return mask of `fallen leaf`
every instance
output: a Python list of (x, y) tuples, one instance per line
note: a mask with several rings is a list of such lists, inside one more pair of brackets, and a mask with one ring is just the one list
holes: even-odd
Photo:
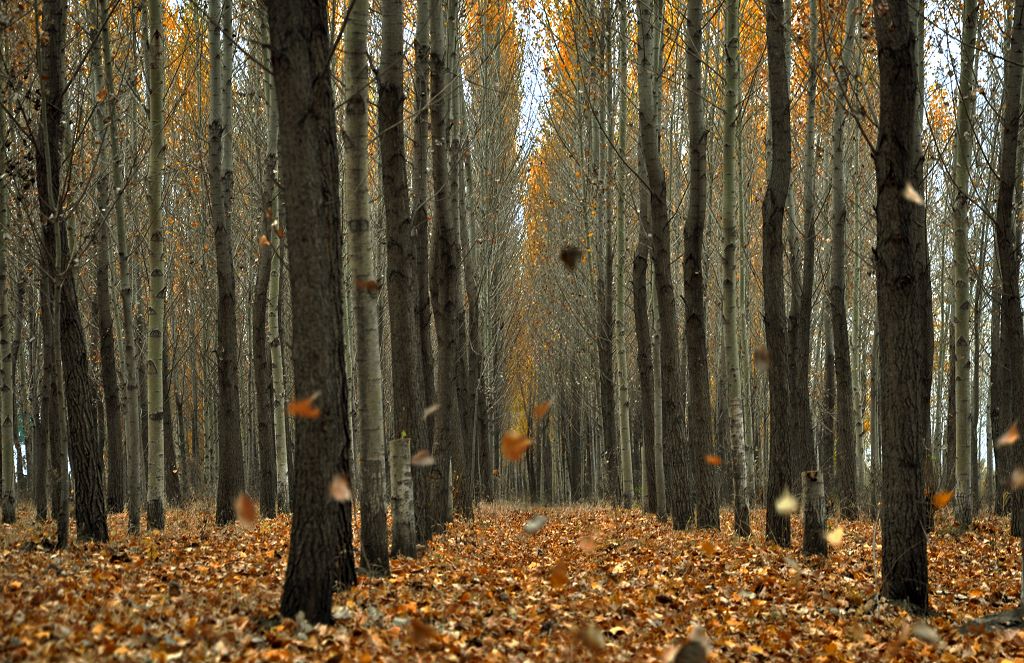
[(797, 499), (791, 494), (788, 488), (784, 488), (782, 493), (774, 502), (775, 509), (777, 513), (784, 516), (788, 516), (796, 512), (799, 507)]
[(1020, 435), (1017, 422), (1015, 420), (1005, 432), (1001, 434), (997, 440), (996, 445), (998, 447), (1003, 447), (1015, 444), (1019, 439)]
[(427, 449), (420, 449), (411, 457), (410, 464), (417, 467), (427, 467), (435, 465), (435, 459)]
[(954, 491), (941, 491), (933, 494), (931, 498), (932, 505), (936, 509), (940, 509), (946, 506), (950, 502), (954, 495)]
[(340, 474), (335, 474), (330, 481), (329, 491), (331, 498), (337, 502), (347, 503), (352, 501), (352, 495), (350, 483), (344, 475)]
[(909, 202), (922, 207), (925, 203), (924, 199), (914, 186), (908, 181), (907, 181), (901, 193), (902, 197)]
[(317, 391), (303, 399), (295, 399), (288, 403), (287, 408), (288, 414), (294, 417), (306, 419), (318, 419), (321, 415), (321, 409), (314, 404), (319, 397), (321, 392)]
[(511, 430), (505, 433), (501, 441), (501, 450), (502, 454), (507, 460), (515, 462), (521, 460), (527, 450), (532, 444), (531, 440), (517, 431)]

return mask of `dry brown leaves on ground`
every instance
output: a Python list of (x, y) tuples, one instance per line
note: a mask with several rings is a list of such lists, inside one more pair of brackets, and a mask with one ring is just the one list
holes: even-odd
[[(933, 617), (921, 622), (890, 603), (876, 601), (878, 534), (870, 522), (842, 522), (843, 535), (827, 561), (800, 558), (797, 540), (789, 551), (765, 545), (762, 533), (744, 542), (724, 533), (678, 532), (641, 512), (582, 507), (529, 510), (504, 506), (483, 506), (472, 523), (456, 522), (416, 559), (396, 559), (390, 578), (362, 578), (357, 588), (335, 595), (335, 625), (318, 627), (276, 615), (285, 566), (289, 521), (285, 516), (247, 526), (215, 527), (212, 515), (195, 510), (170, 511), (168, 531), (128, 538), (123, 515), (113, 517), (111, 545), (79, 545), (58, 554), (39, 545), (46, 533), (23, 513), (18, 525), (0, 528), (0, 659), (251, 660), (663, 660), (696, 632), (709, 649), (709, 660), (895, 660), (998, 661), (1024, 658), (1024, 634), (1014, 631), (962, 636), (955, 628), (968, 619), (1015, 606), (1020, 555), (1004, 520), (986, 519), (959, 539), (941, 518), (930, 544)], [(529, 535), (523, 525), (539, 512), (548, 518), (543, 528)], [(755, 532), (763, 532), (763, 511), (755, 520)]]

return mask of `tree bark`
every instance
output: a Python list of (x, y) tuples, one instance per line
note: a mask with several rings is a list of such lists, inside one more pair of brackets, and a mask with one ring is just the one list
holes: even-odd
[(287, 211), (292, 312), (292, 350), (295, 392), (302, 399), (318, 391), (319, 418), (296, 420), (293, 511), (288, 560), (280, 611), (290, 617), (301, 611), (310, 622), (330, 623), (333, 586), (350, 586), (356, 581), (351, 536), (351, 504), (332, 500), (326, 495), (333, 475), (349, 476), (348, 456), (351, 439), (346, 423), (347, 397), (345, 390), (341, 224), (338, 183), (338, 163), (333, 94), (329, 75), (330, 47), (325, 0), (277, 0), (268, 4), (272, 59), (281, 129), (280, 154), (283, 204)]

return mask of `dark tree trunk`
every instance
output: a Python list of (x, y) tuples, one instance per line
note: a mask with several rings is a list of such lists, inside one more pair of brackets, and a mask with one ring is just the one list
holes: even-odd
[(929, 398), (934, 344), (928, 250), (924, 210), (905, 194), (908, 185), (923, 191), (920, 125), (917, 118), (920, 91), (917, 70), (918, 35), (912, 3), (891, 3), (875, 0), (875, 27), (878, 44), (880, 108), (875, 159), (877, 187), (877, 235), (875, 257), (878, 319), (879, 384), (878, 419), (881, 453), (881, 511), (883, 596), (896, 600), (905, 600), (920, 610), (928, 606), (927, 514), (930, 508), (925, 498), (926, 440), (929, 434)]
[(955, 389), (953, 388), (957, 379), (956, 361), (953, 359), (955, 350), (954, 327), (950, 325), (948, 336), (950, 365), (945, 413), (945, 422), (943, 434), (943, 450), (941, 470), (941, 476), (938, 486), (941, 490), (954, 490), (956, 486), (956, 478), (955, 474), (956, 458), (955, 430), (956, 410)]
[[(1024, 57), (1024, 0), (1016, 0), (1004, 75), (1004, 97), (1002, 105), (1002, 137), (998, 168), (999, 183), (995, 218), (996, 242), (1001, 288), (1000, 306), (999, 353), (1001, 391), (998, 424), (994, 433), (998, 435), (1014, 422), (1020, 423), (1024, 414), (1024, 323), (1021, 310), (1020, 283), (1021, 242), (1019, 222), (1016, 218), (1015, 202), (1019, 178), (1017, 158), (1019, 143), (1022, 72), (1021, 62)], [(1011, 532), (1016, 536), (1023, 535), (1024, 497), (1022, 490), (1009, 487), (1010, 493), (1009, 507), (1012, 518)], [(1009, 468), (1019, 467), (1024, 459), (1020, 443), (1004, 448), (1001, 476), (1009, 475)]]
[[(100, 369), (106, 425), (106, 446), (109, 465), (107, 479), (107, 506), (111, 512), (120, 512), (125, 507), (127, 470), (119, 385), (117, 371), (117, 360), (109, 282), (110, 264), (109, 230), (106, 217), (98, 221), (96, 275), (97, 307), (101, 363)], [(99, 193), (101, 214), (105, 214), (109, 199), (107, 186), (104, 182)]]
[(837, 502), (838, 493), (836, 483), (835, 458), (836, 400), (835, 367), (835, 356), (831, 331), (827, 329), (822, 332), (827, 335), (823, 370), (825, 371), (824, 397), (820, 441), (818, 455), (822, 478), (825, 485), (826, 500), (831, 512)]
[(163, 387), (163, 435), (165, 455), (164, 460), (166, 501), (169, 506), (180, 506), (182, 502), (181, 477), (174, 436), (173, 416), (171, 406), (171, 387), (168, 335), (164, 332), (163, 339), (163, 369), (162, 373)]
[[(640, 215), (643, 225), (640, 231), (632, 266), (632, 280), (633, 308), (637, 346), (637, 359), (640, 387), (640, 410), (644, 464), (643, 470), (647, 487), (647, 492), (644, 508), (650, 513), (658, 513), (656, 481), (655, 449), (654, 369), (652, 357), (651, 325), (648, 314), (647, 275), (649, 244), (648, 216), (643, 210)], [(641, 205), (645, 209), (649, 205)]]
[(292, 617), (301, 611), (311, 622), (331, 622), (332, 591), (336, 585), (349, 586), (356, 582), (351, 535), (351, 504), (330, 499), (327, 491), (334, 475), (348, 476), (351, 439), (347, 424), (347, 395), (345, 391), (342, 256), (335, 107), (331, 77), (322, 74), (330, 69), (331, 46), (324, 0), (285, 0), (268, 3), (272, 59), (280, 121), (281, 196), (287, 212), (287, 233), (292, 313), (291, 335), (295, 393), (302, 399), (319, 390), (320, 418), (295, 420), (295, 474), (289, 554), (281, 606), (282, 614)]
[[(416, 251), (416, 230), (410, 210), (403, 116), (405, 97), (403, 82), (404, 50), (401, 0), (387, 0), (391, 8), (383, 12), (382, 51), (378, 90), (379, 136), (381, 156), (381, 171), (387, 242), (387, 295), (390, 332), (391, 371), (393, 391), (392, 408), (394, 437), (411, 438), (412, 454), (431, 448), (423, 413), (425, 407), (420, 336), (421, 330), (416, 318), (417, 297), (420, 285)], [(427, 474), (433, 468), (416, 465), (413, 469), (414, 484), (413, 499), (423, 501), (415, 490), (426, 485)], [(417, 532), (422, 541), (428, 533), (418, 523)]]
[(274, 433), (274, 405), (273, 378), (267, 330), (268, 304), (268, 293), (271, 274), (273, 248), (269, 241), (273, 221), (274, 171), (276, 167), (276, 154), (265, 159), (261, 198), (263, 236), (269, 240), (261, 244), (257, 267), (257, 277), (254, 295), (252, 321), (254, 386), (256, 395), (257, 441), (259, 464), (259, 497), (261, 516), (273, 519), (277, 509), (277, 480), (276, 445)]
[(789, 363), (784, 296), (783, 243), (782, 232), (791, 177), (791, 153), (790, 96), (787, 62), (789, 46), (785, 22), (785, 4), (783, 0), (768, 0), (765, 10), (767, 37), (771, 149), (767, 189), (762, 205), (763, 223), (763, 248), (764, 320), (768, 359), (770, 418), (766, 535), (769, 540), (784, 547), (790, 546), (791, 529), (789, 514), (779, 514), (775, 507), (775, 500), (786, 491), (790, 491), (792, 426), (788, 367)]
[(621, 489), (620, 456), (617, 435), (613, 359), (613, 335), (614, 331), (613, 316), (613, 257), (611, 247), (611, 231), (606, 231), (606, 240), (602, 249), (603, 254), (597, 288), (599, 295), (599, 312), (597, 336), (598, 377), (602, 431), (602, 465), (604, 469), (604, 494), (611, 504), (620, 505), (622, 500)]

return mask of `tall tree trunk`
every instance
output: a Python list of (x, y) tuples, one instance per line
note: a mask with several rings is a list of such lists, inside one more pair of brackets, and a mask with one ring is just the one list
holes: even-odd
[[(16, 518), (15, 461), (15, 437), (13, 413), (13, 394), (15, 386), (13, 352), (10, 342), (9, 293), (6, 255), (7, 251), (9, 217), (7, 183), (5, 177), (0, 183), (0, 469), (0, 488), (0, 509), (3, 523), (14, 523)], [(5, 100), (0, 99), (0, 173), (6, 173), (8, 162)]]
[[(411, 438), (411, 449), (430, 451), (430, 442), (422, 414), (424, 407), (423, 375), (420, 354), (420, 328), (415, 317), (416, 299), (419, 287), (415, 247), (415, 229), (409, 206), (403, 113), (405, 98), (403, 79), (404, 64), (403, 15), (404, 0), (388, 0), (382, 5), (381, 62), (378, 93), (379, 130), (382, 186), (386, 220), (388, 310), (390, 322), (390, 343), (395, 437)], [(407, 491), (393, 482), (392, 493), (398, 500), (393, 511), (393, 554), (415, 554), (415, 539), (407, 542), (404, 537), (416, 523), (402, 519), (413, 514), (402, 502), (406, 497), (415, 500), (415, 487), (411, 485)], [(392, 443), (392, 449), (409, 454), (410, 442)], [(392, 473), (399, 472), (398, 478), (404, 481), (404, 469), (394, 467), (400, 459), (391, 457)], [(427, 469), (421, 463), (412, 469), (415, 476)]]
[(976, 88), (975, 66), (978, 16), (978, 0), (964, 0), (960, 54), (959, 90), (956, 120), (953, 211), (954, 237), (955, 285), (956, 300), (954, 310), (955, 343), (954, 354), (956, 376), (954, 384), (955, 400), (956, 497), (955, 514), (960, 527), (970, 526), (974, 516), (974, 492), (971, 480), (971, 462), (974, 457), (972, 452), (970, 384), (971, 357), (969, 343), (971, 308), (969, 282), (968, 230), (969, 222), (969, 177), (973, 156), (974, 135), (973, 131)]
[[(632, 450), (633, 446), (630, 428), (629, 375), (627, 360), (625, 307), (626, 256), (625, 201), (627, 185), (624, 159), (620, 158), (616, 160), (616, 202), (615, 253), (616, 259), (614, 328), (616, 404), (617, 423), (623, 483), (622, 488), (622, 501), (624, 506), (629, 507), (633, 505), (635, 494), (633, 478)], [(629, 88), (627, 74), (628, 51), (627, 2), (619, 2), (618, 47), (618, 107), (617, 150), (620, 155), (625, 155)], [(646, 271), (646, 257), (643, 270)]]
[(737, 242), (736, 217), (737, 210), (736, 195), (738, 182), (737, 169), (737, 139), (740, 74), (739, 69), (740, 32), (739, 27), (739, 0), (727, 0), (725, 20), (726, 41), (724, 138), (723, 143), (723, 242), (724, 248), (723, 265), (724, 351), (726, 355), (727, 374), (720, 377), (720, 398), (724, 395), (728, 402), (729, 434), (731, 440), (733, 483), (734, 529), (737, 535), (745, 537), (750, 535), (750, 493), (747, 478), (746, 439), (740, 390), (741, 384), (735, 283)]
[(147, 313), (148, 325), (146, 368), (148, 415), (147, 525), (151, 529), (163, 529), (165, 524), (164, 504), (165, 498), (163, 431), (163, 376), (163, 356), (164, 314), (167, 292), (165, 280), (165, 249), (161, 211), (162, 203), (162, 178), (164, 143), (163, 130), (164, 117), (163, 22), (163, 8), (160, 0), (148, 0), (147, 55), (149, 71), (149, 114), (150, 148), (148, 168), (148, 213), (150, 302)]
[(719, 528), (719, 513), (714, 466), (704, 460), (713, 449), (712, 431), (713, 421), (710, 398), (705, 302), (703, 251), (707, 204), (707, 132), (705, 126), (701, 62), (703, 47), (702, 27), (703, 17), (702, 0), (688, 0), (686, 7), (686, 88), (689, 146), (689, 189), (687, 213), (684, 229), (684, 292), (689, 396), (687, 421), (691, 463), (695, 470), (697, 502), (697, 526), (704, 528)]
[(346, 423), (347, 395), (345, 390), (341, 224), (338, 184), (338, 163), (333, 94), (330, 77), (322, 74), (329, 69), (331, 51), (325, 0), (292, 0), (268, 3), (272, 59), (281, 129), (280, 154), (283, 204), (287, 211), (292, 312), (292, 346), (295, 392), (301, 399), (319, 391), (320, 417), (295, 421), (295, 473), (289, 553), (281, 606), (282, 614), (292, 617), (301, 611), (312, 622), (330, 622), (334, 585), (349, 586), (356, 582), (352, 545), (350, 503), (331, 500), (325, 496), (334, 475), (349, 476), (348, 455), (351, 439)]
[(231, 183), (226, 159), (225, 140), (226, 117), (230, 112), (230, 106), (223, 94), (231, 66), (230, 58), (226, 59), (230, 39), (231, 7), (230, 0), (225, 0), (222, 7), (219, 0), (212, 0), (210, 6), (209, 38), (211, 59), (210, 72), (210, 111), (208, 165), (217, 272), (217, 340), (218, 410), (217, 414), (219, 458), (218, 469), (216, 520), (219, 525), (234, 521), (233, 501), (244, 488), (238, 377), (238, 347), (233, 246), (228, 204)]
[(916, 75), (918, 39), (911, 3), (891, 3), (875, 0), (875, 27), (878, 44), (880, 107), (875, 161), (877, 185), (877, 241), (875, 254), (878, 322), (878, 350), (879, 388), (878, 421), (882, 458), (881, 501), (883, 595), (894, 600), (905, 600), (921, 610), (927, 607), (928, 574), (925, 485), (925, 441), (929, 433), (929, 397), (932, 376), (933, 338), (928, 248), (923, 206), (913, 203), (906, 187), (922, 190), (920, 128), (917, 118), (919, 83)]
[(769, 540), (783, 547), (789, 547), (791, 532), (789, 514), (778, 513), (775, 500), (791, 489), (791, 434), (792, 430), (788, 367), (789, 363), (784, 296), (783, 254), (784, 250), (782, 232), (791, 177), (790, 87), (787, 66), (789, 47), (785, 23), (784, 0), (768, 0), (765, 10), (767, 43), (770, 120), (770, 160), (766, 194), (762, 203), (763, 226), (763, 266), (765, 338), (767, 343), (770, 410), (770, 431), (766, 533)]
[(344, 180), (344, 215), (350, 243), (350, 263), (355, 282), (353, 287), (358, 399), (358, 420), (361, 533), (361, 566), (372, 575), (387, 575), (389, 571), (385, 453), (380, 342), (377, 308), (379, 286), (374, 277), (369, 211), (368, 174), (367, 170), (369, 65), (367, 52), (368, 0), (352, 0), (344, 35), (346, 98), (344, 104), (345, 167)]
[(680, 364), (675, 294), (671, 272), (671, 247), (665, 177), (660, 155), (658, 114), (655, 107), (653, 87), (660, 85), (660, 76), (654, 76), (660, 69), (660, 54), (655, 51), (655, 44), (660, 44), (664, 18), (662, 0), (638, 0), (638, 21), (640, 130), (649, 190), (651, 210), (651, 251), (653, 259), (659, 317), (661, 364), (661, 382), (663, 417), (669, 428), (665, 447), (667, 500), (674, 527), (680, 529), (688, 525), (694, 515), (688, 487), (694, 470), (687, 453), (683, 430), (683, 405), (681, 401), (685, 378)]

